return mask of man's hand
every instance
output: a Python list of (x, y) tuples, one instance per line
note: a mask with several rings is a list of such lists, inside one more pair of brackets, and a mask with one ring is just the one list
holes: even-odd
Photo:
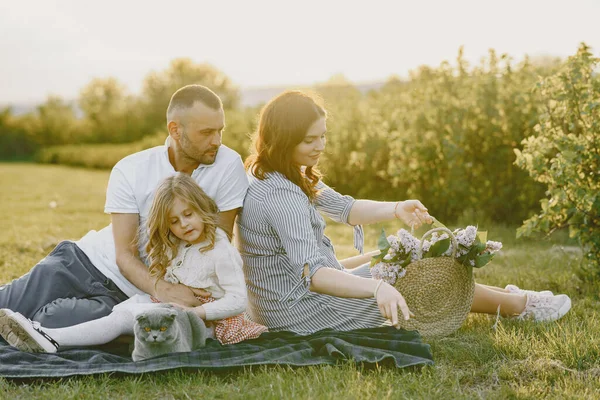
[(194, 297), (197, 295), (207, 297), (211, 295), (210, 292), (200, 289), (193, 289), (181, 284), (172, 284), (160, 278), (157, 283), (155, 277), (151, 276), (146, 265), (140, 260), (137, 254), (136, 235), (139, 228), (139, 214), (119, 214), (113, 213), (111, 217), (115, 242), (116, 260), (119, 268), (124, 277), (140, 289), (148, 294), (152, 294), (155, 298), (164, 303), (176, 303), (192, 307), (202, 304)]
[(193, 289), (182, 284), (173, 284), (160, 279), (156, 286), (154, 297), (164, 303), (175, 303), (184, 306), (191, 307), (195, 307), (203, 304), (195, 296), (209, 297), (211, 293), (202, 289)]

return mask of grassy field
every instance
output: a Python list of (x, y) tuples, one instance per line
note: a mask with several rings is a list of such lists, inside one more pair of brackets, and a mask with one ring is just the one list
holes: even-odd
[[(329, 366), (304, 368), (264, 367), (217, 374), (192, 371), (175, 371), (138, 376), (110, 375), (53, 380), (19, 381), (0, 379), (0, 399), (141, 398), (258, 398), (263, 399), (294, 398), (339, 398), (354, 399), (421, 398), (425, 399), (500, 398), (600, 398), (600, 282), (591, 282), (578, 273), (581, 254), (563, 234), (549, 240), (515, 240), (513, 228), (486, 225), (490, 239), (504, 241), (504, 250), (492, 263), (476, 273), (478, 282), (501, 286), (510, 283), (533, 289), (546, 289), (569, 294), (573, 301), (573, 310), (558, 323), (542, 324), (501, 319), (494, 330), (494, 316), (471, 315), (462, 329), (450, 337), (430, 341), (436, 364), (422, 369), (398, 370), (387, 368), (363, 368), (350, 362), (334, 367)], [(0, 282), (6, 282), (25, 273), (61, 240), (79, 238), (89, 230), (103, 228), (110, 220), (102, 213), (108, 172), (31, 164), (0, 164)], [(341, 226), (330, 226), (327, 232), (336, 246), (340, 258), (353, 255), (351, 229)], [(367, 247), (374, 247), (380, 226), (366, 229)]]

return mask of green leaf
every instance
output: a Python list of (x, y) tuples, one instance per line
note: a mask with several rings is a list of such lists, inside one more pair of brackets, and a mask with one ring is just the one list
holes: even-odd
[(407, 266), (411, 261), (411, 257), (410, 252), (403, 260), (398, 263), (403, 267)]
[(382, 253), (371, 258), (370, 267), (372, 267), (383, 260), (384, 256), (387, 254), (387, 250), (386, 253)]
[(473, 245), (473, 247), (475, 250), (477, 255), (485, 250), (486, 246), (486, 243), (481, 243), (481, 242)]
[(476, 235), (477, 235), (476, 237), (481, 241), (479, 242), (486, 243), (487, 241), (487, 231), (478, 231)]
[(437, 257), (447, 251), (450, 245), (450, 238), (448, 238), (438, 241), (431, 246), (428, 252), (431, 255), (428, 257)]
[(378, 245), (379, 250), (383, 252), (384, 248), (387, 255), (387, 249), (388, 251), (390, 247), (390, 243), (388, 242), (386, 234), (384, 229), (382, 228), (380, 236), (377, 243)]
[(464, 265), (468, 265), (466, 261), (472, 259), (474, 260), (478, 255), (481, 252), (485, 249), (486, 245), (483, 243), (478, 242), (474, 244), (466, 255), (460, 258), (464, 258), (462, 262)]
[(575, 212), (572, 217), (568, 220), (568, 223), (571, 225), (576, 225), (581, 224), (583, 223), (584, 215), (583, 213), (579, 212)]
[(575, 238), (579, 236), (581, 234), (582, 230), (578, 227), (574, 225), (569, 225), (569, 238)]
[(488, 253), (487, 254), (479, 255), (474, 259), (475, 263), (475, 268), (480, 268), (484, 266), (491, 261), (491, 260), (494, 256), (494, 254)]

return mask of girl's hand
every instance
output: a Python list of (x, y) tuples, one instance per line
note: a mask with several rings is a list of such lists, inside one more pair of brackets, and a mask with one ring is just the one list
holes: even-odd
[(403, 296), (392, 286), (386, 282), (382, 282), (376, 294), (376, 299), (381, 315), (385, 318), (391, 320), (393, 326), (399, 329), (398, 318), (398, 308), (400, 308), (405, 320), (408, 320), (412, 314), (409, 309)]
[(406, 200), (398, 202), (398, 203), (394, 211), (395, 217), (403, 221), (404, 223), (412, 228), (419, 228), (424, 223), (430, 224), (433, 223), (433, 218), (429, 214), (427, 208), (418, 200)]

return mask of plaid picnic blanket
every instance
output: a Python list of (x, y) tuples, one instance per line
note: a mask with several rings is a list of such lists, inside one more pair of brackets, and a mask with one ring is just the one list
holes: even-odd
[(105, 348), (72, 349), (52, 354), (30, 353), (22, 352), (7, 345), (0, 337), (0, 377), (12, 378), (62, 377), (78, 375), (88, 375), (115, 372), (138, 374), (180, 368), (210, 370), (220, 370), (255, 365), (278, 365), (305, 366), (321, 364), (335, 364), (341, 361), (351, 359), (358, 363), (367, 364), (389, 364), (398, 368), (429, 364), (433, 364), (430, 346), (421, 342), (421, 337), (417, 332), (400, 330), (390, 327), (344, 331), (324, 330), (308, 336), (302, 336), (289, 332), (266, 332), (258, 338), (235, 344), (222, 345), (216, 340), (208, 340), (206, 347), (193, 352), (169, 354), (138, 362), (132, 362), (127, 344), (111, 348), (109, 353)]

